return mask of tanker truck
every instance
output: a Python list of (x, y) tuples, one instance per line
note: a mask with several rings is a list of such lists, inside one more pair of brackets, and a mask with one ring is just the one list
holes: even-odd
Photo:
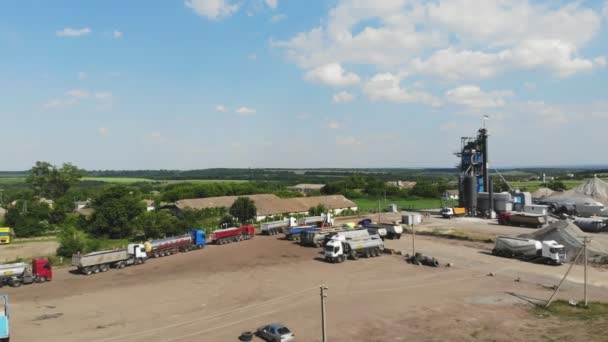
[(31, 265), (24, 263), (17, 263), (0, 265), (0, 287), (8, 285), (14, 287), (18, 287), (24, 284), (41, 283), (52, 280), (53, 275), (50, 261), (46, 258), (34, 258)]
[(516, 258), (527, 261), (538, 262), (542, 262), (557, 265), (565, 264), (566, 258), (565, 247), (553, 240), (544, 241), (540, 241), (532, 239), (518, 238), (514, 237), (498, 236), (496, 239), (496, 243), (495, 247), (492, 251), (492, 254), (505, 257)]
[(160, 257), (177, 253), (189, 251), (195, 249), (200, 249), (204, 248), (206, 243), (205, 236), (205, 232), (202, 230), (190, 230), (188, 234), (149, 241), (144, 244), (147, 255), (153, 257)]
[(339, 263), (344, 262), (347, 258), (351, 258), (353, 260), (357, 260), (360, 256), (371, 257), (379, 256), (381, 252), (384, 248), (384, 244), (380, 236), (376, 234), (372, 235), (371, 236), (366, 230), (367, 236), (363, 235), (358, 237), (348, 238), (344, 235), (336, 235), (327, 242), (324, 249), (325, 260), (332, 263)]
[(80, 273), (87, 275), (94, 273), (105, 272), (109, 270), (112, 267), (121, 269), (127, 266), (143, 264), (147, 257), (147, 253), (143, 244), (129, 244), (126, 249), (121, 249), (101, 251), (84, 254), (77, 253), (72, 256), (72, 266), (76, 267)]
[(296, 219), (292, 217), (288, 219), (278, 221), (266, 222), (260, 225), (261, 229), (261, 233), (267, 235), (275, 235), (284, 232), (284, 229), (298, 225)]
[(381, 238), (396, 239), (400, 239), (403, 232), (403, 228), (399, 225), (377, 223), (369, 223), (361, 225), (365, 228), (372, 234), (377, 234), (381, 236)]

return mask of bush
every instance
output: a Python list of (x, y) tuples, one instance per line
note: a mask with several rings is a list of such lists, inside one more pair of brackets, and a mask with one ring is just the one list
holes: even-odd
[(87, 235), (87, 234), (71, 226), (65, 226), (59, 235), (59, 241), (60, 245), (57, 250), (57, 255), (59, 256), (70, 257), (74, 254), (79, 252), (83, 253), (87, 253), (95, 249), (94, 247)]

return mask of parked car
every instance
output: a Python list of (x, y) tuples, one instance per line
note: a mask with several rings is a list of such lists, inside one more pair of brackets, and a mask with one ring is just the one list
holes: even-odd
[(285, 325), (277, 323), (273, 323), (271, 324), (260, 327), (256, 331), (256, 336), (260, 337), (266, 341), (273, 342), (295, 342), (295, 336)]

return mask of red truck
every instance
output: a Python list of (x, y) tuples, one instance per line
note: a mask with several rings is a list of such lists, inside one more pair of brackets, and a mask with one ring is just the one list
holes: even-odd
[(245, 225), (240, 227), (234, 227), (225, 229), (221, 229), (211, 232), (210, 237), (210, 242), (221, 245), (226, 244), (232, 242), (236, 242), (253, 238), (255, 233), (254, 226), (252, 225)]
[(48, 258), (36, 258), (32, 260), (31, 268), (27, 263), (17, 263), (0, 265), (0, 287), (7, 285), (14, 287), (18, 287), (24, 284), (31, 284), (35, 282), (40, 282), (51, 281), (53, 277), (52, 267)]

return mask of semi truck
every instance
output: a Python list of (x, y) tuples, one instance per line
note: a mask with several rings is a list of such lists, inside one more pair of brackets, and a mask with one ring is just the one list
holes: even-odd
[(502, 225), (519, 226), (524, 227), (537, 228), (541, 228), (548, 223), (547, 216), (542, 214), (529, 213), (523, 212), (502, 212), (498, 217), (498, 223)]
[(320, 227), (323, 226), (333, 226), (334, 224), (334, 220), (331, 214), (327, 213), (328, 214), (322, 214), (319, 216), (312, 216), (308, 217), (300, 218), (297, 223), (300, 226), (316, 225)]
[(369, 223), (362, 226), (367, 229), (371, 234), (377, 234), (381, 236), (381, 238), (396, 239), (400, 239), (403, 232), (403, 228), (399, 225), (385, 224), (381, 223), (375, 224), (377, 223)]
[(9, 316), (8, 296), (4, 295), (0, 295), (0, 342), (9, 342), (10, 337), (9, 324), (9, 320), (10, 314)]
[(468, 213), (467, 212), (466, 208), (460, 207), (452, 207), (448, 208), (443, 208), (440, 213), (441, 213), (442, 217), (445, 218), (451, 219), (453, 217), (459, 217), (464, 216)]
[(351, 231), (354, 229), (348, 226), (343, 227), (324, 229), (313, 230), (315, 231), (302, 232), (300, 235), (300, 245), (305, 246), (316, 247), (320, 247), (325, 245), (326, 241), (332, 236), (339, 232), (346, 231)]
[(41, 283), (52, 280), (53, 276), (51, 262), (46, 258), (34, 258), (31, 265), (24, 263), (16, 263), (0, 265), (0, 287), (7, 286), (18, 287), (24, 284)]
[(72, 266), (76, 267), (79, 272), (86, 275), (90, 275), (93, 273), (106, 272), (112, 267), (121, 269), (127, 266), (143, 264), (147, 257), (145, 246), (142, 244), (129, 244), (126, 249), (121, 249), (101, 251), (84, 254), (77, 253), (72, 256)]
[(261, 233), (267, 235), (274, 235), (285, 232), (283, 231), (290, 227), (296, 226), (297, 222), (295, 218), (291, 217), (288, 219), (278, 221), (266, 222), (260, 225), (261, 229)]
[(14, 232), (13, 232), (12, 228), (8, 227), (0, 227), (0, 244), (10, 244), (12, 241), (13, 236)]
[(285, 234), (285, 238), (288, 240), (293, 241), (299, 241), (302, 233), (317, 231), (319, 227), (315, 225), (312, 225), (308, 226), (298, 226), (290, 228), (291, 229), (286, 230)]
[(205, 233), (203, 230), (190, 230), (188, 234), (160, 239), (152, 240), (145, 243), (144, 244), (146, 252), (149, 257), (160, 257), (177, 253), (189, 251), (195, 249), (199, 249), (204, 248), (206, 244)]
[(213, 243), (219, 245), (246, 240), (253, 238), (255, 233), (254, 225), (244, 225), (244, 226), (215, 230), (211, 232), (209, 240)]
[(505, 257), (516, 258), (523, 260), (537, 262), (542, 262), (557, 265), (565, 264), (566, 258), (566, 254), (564, 246), (553, 240), (541, 241), (530, 239), (502, 236), (497, 236), (495, 247), (492, 251), (492, 254)]
[(384, 247), (384, 243), (378, 234), (371, 235), (365, 231), (368, 235), (366, 236), (362, 235), (361, 237), (349, 238), (343, 235), (337, 235), (331, 238), (325, 246), (324, 251), (325, 260), (332, 263), (339, 263), (343, 262), (348, 258), (355, 260), (362, 256), (371, 257), (379, 256)]

